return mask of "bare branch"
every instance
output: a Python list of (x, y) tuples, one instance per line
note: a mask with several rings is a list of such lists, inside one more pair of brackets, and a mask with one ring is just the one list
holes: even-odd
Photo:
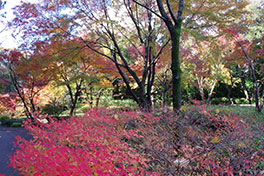
[(145, 5), (136, 1), (137, 0), (132, 0), (132, 1), (141, 6), (145, 8), (160, 18), (164, 20), (165, 20), (163, 16), (160, 15), (156, 12), (151, 9)]
[(177, 23), (177, 20), (175, 16), (171, 7), (170, 0), (166, 0), (166, 3), (170, 14), (175, 24)]

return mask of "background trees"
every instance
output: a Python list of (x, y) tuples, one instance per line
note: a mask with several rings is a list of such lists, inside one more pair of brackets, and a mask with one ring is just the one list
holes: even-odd
[(43, 74), (41, 70), (40, 63), (35, 60), (29, 59), (31, 57), (18, 51), (14, 50), (4, 50), (3, 52), (2, 50), (0, 57), (1, 65), (4, 65), (5, 67), (8, 71), (10, 82), (13, 86), (13, 88), (15, 91), (17, 95), (21, 100), (25, 109), (27, 116), (32, 118), (31, 112), (37, 111), (36, 110), (37, 98), (38, 98), (40, 90), (49, 82), (49, 78), (48, 76)]
[[(182, 103), (181, 96), (181, 86), (184, 90), (184, 101), (194, 98), (200, 98), (203, 102), (208, 104), (212, 98), (217, 97), (214, 90), (219, 90), (219, 85), (225, 85), (227, 90), (226, 96), (232, 103), (232, 88), (239, 82), (231, 68), (243, 68), (244, 62), (237, 58), (230, 62), (231, 54), (236, 48), (235, 43), (230, 44), (229, 40), (234, 41), (226, 35), (228, 30), (233, 29), (242, 31), (243, 26), (238, 24), (253, 26), (258, 24), (258, 20), (246, 20), (249, 16), (249, 11), (245, 7), (248, 2), (226, 0), (222, 1), (165, 1), (140, 0), (112, 1), (79, 1), (75, 0), (57, 1), (48, 0), (36, 3), (24, 3), (14, 9), (15, 18), (9, 24), (15, 34), (23, 36), (24, 41), (19, 48), (25, 53), (40, 63), (40, 70), (58, 85), (64, 85), (68, 93), (70, 114), (72, 114), (82, 94), (91, 95), (93, 85), (100, 80), (108, 80), (108, 84), (117, 77), (121, 78), (130, 97), (132, 97), (142, 109), (150, 110), (155, 100), (154, 96), (158, 92), (162, 94), (163, 104), (169, 104), (164, 101), (173, 102), (174, 110), (179, 110)], [(94, 97), (90, 96), (90, 105), (92, 106)], [(102, 88), (98, 88), (98, 95), (101, 95)], [(251, 30), (258, 31), (258, 26)], [(199, 90), (192, 93), (188, 90)], [(171, 71), (165, 69), (170, 67)], [(255, 14), (260, 15), (261, 11)], [(153, 85), (160, 88), (153, 88)]]

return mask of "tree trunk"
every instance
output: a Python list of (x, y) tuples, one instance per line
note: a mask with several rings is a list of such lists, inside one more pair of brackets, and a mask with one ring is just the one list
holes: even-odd
[(75, 110), (78, 99), (79, 95), (80, 97), (81, 92), (81, 88), (83, 81), (84, 80), (80, 80), (80, 82), (78, 83), (76, 83), (76, 93), (75, 91), (74, 96), (72, 90), (69, 84), (66, 85), (68, 89), (71, 99), (71, 105), (70, 114), (68, 115), (73, 116), (74, 110)]
[(179, 111), (181, 107), (181, 77), (180, 58), (180, 54), (179, 50), (180, 46), (181, 26), (181, 21), (179, 21), (179, 23), (175, 26), (174, 30), (171, 34), (172, 46), (172, 53), (171, 51), (172, 61), (171, 67), (172, 75), (172, 82), (173, 100), (173, 110), (175, 111)]
[(90, 96), (89, 102), (91, 109), (93, 106), (93, 89), (91, 86), (89, 89), (89, 98)]
[(228, 85), (226, 85), (226, 88), (228, 92), (227, 96), (229, 104), (230, 105), (234, 103), (232, 101), (231, 98), (232, 86)]
[(255, 69), (249, 58), (249, 57), (246, 52), (244, 48), (240, 42), (237, 43), (240, 45), (240, 46), (245, 56), (247, 62), (251, 70), (253, 80), (255, 91), (255, 102), (256, 110), (257, 112), (261, 112), (262, 110), (259, 103), (259, 97), (260, 93), (259, 92), (259, 88), (257, 82), (256, 76), (255, 73)]
[(96, 98), (96, 107), (100, 106), (99, 105), (100, 98), (104, 89), (102, 87), (98, 92)]
[(208, 95), (207, 103), (205, 104), (209, 105), (213, 91), (217, 82), (216, 80), (215, 80)]
[(26, 111), (26, 113), (25, 113), (28, 119), (29, 117), (31, 120), (35, 120), (34, 119), (27, 104), (24, 95), (23, 97), (24, 93), (21, 92), (17, 81), (16, 76), (12, 69), (13, 68), (9, 68), (10, 70), (9, 75), (11, 79), (13, 86), (14, 84), (15, 89), (17, 92), (19, 96), (22, 101), (24, 107)]
[(204, 78), (201, 76), (200, 78), (196, 73), (197, 82), (199, 91), (201, 98), (201, 104), (205, 104), (205, 97), (203, 83), (204, 85)]
[(248, 100), (249, 104), (252, 104), (251, 97), (249, 94), (249, 92), (246, 87), (245, 79), (244, 75), (243, 77), (240, 77), (241, 81), (241, 83), (240, 83), (243, 89), (243, 91), (245, 95), (247, 100)]
[(172, 78), (173, 106), (173, 110), (176, 112), (180, 111), (181, 105), (181, 79), (180, 58), (180, 50), (179, 52), (180, 46), (181, 28), (182, 24), (182, 15), (184, 3), (184, 0), (179, 0), (179, 4), (177, 13), (177, 17), (174, 13), (171, 6), (170, 1), (166, 1), (166, 4), (168, 11), (167, 13), (163, 5), (164, 1), (160, 0), (156, 0), (161, 16), (169, 31), (172, 44), (171, 53), (171, 58), (172, 62), (171, 64)]

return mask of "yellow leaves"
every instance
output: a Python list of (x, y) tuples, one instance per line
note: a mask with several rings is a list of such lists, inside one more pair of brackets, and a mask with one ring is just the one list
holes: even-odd
[(111, 82), (105, 78), (101, 78), (100, 85), (104, 87), (109, 87), (110, 84), (111, 86)]
[(187, 107), (185, 106), (181, 106), (181, 111), (183, 111), (183, 112), (187, 110)]
[(220, 111), (220, 109), (217, 109), (215, 111), (217, 115)]
[(114, 118), (117, 120), (119, 120), (117, 113), (116, 115), (115, 113)]
[(222, 140), (218, 137), (215, 137), (209, 142), (214, 143), (218, 143)]

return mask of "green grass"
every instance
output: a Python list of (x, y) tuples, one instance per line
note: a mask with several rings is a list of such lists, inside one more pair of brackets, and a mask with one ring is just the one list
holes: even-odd
[[(219, 109), (221, 113), (225, 113), (227, 115), (236, 115), (242, 117), (244, 117), (246, 121), (247, 120), (252, 118), (252, 116), (257, 120), (263, 121), (264, 117), (264, 110), (260, 113), (256, 112), (256, 110), (255, 106), (238, 106), (220, 105), (210, 105), (205, 107), (207, 108), (205, 109), (210, 109), (214, 111), (217, 111), (215, 110)], [(196, 107), (192, 105), (191, 106), (187, 106), (188, 109)]]

